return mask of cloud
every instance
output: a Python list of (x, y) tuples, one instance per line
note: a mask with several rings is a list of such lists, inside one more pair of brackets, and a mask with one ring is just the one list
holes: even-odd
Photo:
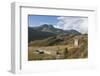
[(33, 27), (35, 25), (29, 25), (29, 27)]
[(67, 17), (57, 17), (58, 22), (56, 26), (58, 28), (64, 29), (65, 30), (69, 30), (73, 29), (78, 31), (82, 33), (87, 33), (88, 31), (88, 18), (86, 17), (74, 17), (71, 16)]

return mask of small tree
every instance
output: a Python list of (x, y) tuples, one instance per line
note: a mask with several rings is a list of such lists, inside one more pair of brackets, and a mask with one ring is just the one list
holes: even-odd
[(68, 56), (68, 48), (65, 48), (64, 51), (64, 58), (67, 58)]

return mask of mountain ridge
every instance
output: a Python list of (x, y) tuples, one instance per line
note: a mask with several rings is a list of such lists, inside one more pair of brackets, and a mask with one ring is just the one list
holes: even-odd
[(66, 34), (75, 33), (73, 34), (77, 33), (75, 34), (81, 34), (81, 33), (73, 29), (69, 30), (65, 30), (57, 28), (50, 24), (43, 24), (43, 25), (36, 27), (31, 27), (35, 30), (47, 32), (49, 32), (57, 34), (62, 34), (60, 33)]
[(67, 35), (65, 36), (72, 35), (81, 35), (81, 33), (77, 31), (72, 29), (73, 30), (65, 30), (57, 28), (56, 29), (53, 25), (49, 24), (43, 24), (43, 25), (36, 27), (28, 27), (28, 37), (29, 41), (39, 40), (50, 37), (60, 35)]

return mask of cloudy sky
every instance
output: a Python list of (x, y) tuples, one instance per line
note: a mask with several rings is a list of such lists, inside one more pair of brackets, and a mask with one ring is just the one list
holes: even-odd
[(49, 16), (35, 15), (29, 15), (28, 17), (29, 25), (30, 27), (34, 27), (39, 26), (43, 24), (51, 24), (55, 26), (53, 27), (59, 28), (65, 30), (69, 30), (73, 29), (78, 31), (82, 33), (87, 33), (88, 31), (88, 18), (86, 17), (70, 16)]

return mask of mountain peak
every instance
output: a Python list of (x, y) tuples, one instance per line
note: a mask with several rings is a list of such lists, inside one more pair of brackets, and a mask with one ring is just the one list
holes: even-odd
[(44, 24), (37, 27), (35, 27), (32, 29), (44, 32), (49, 32), (55, 34), (61, 34), (68, 35), (73, 34), (77, 35), (81, 34), (81, 33), (77, 31), (72, 29), (73, 30), (66, 30), (55, 28), (53, 25), (49, 24)]
[(54, 28), (54, 26), (52, 25), (47, 24), (43, 24), (42, 26), (41, 24), (41, 27), (46, 28)]

